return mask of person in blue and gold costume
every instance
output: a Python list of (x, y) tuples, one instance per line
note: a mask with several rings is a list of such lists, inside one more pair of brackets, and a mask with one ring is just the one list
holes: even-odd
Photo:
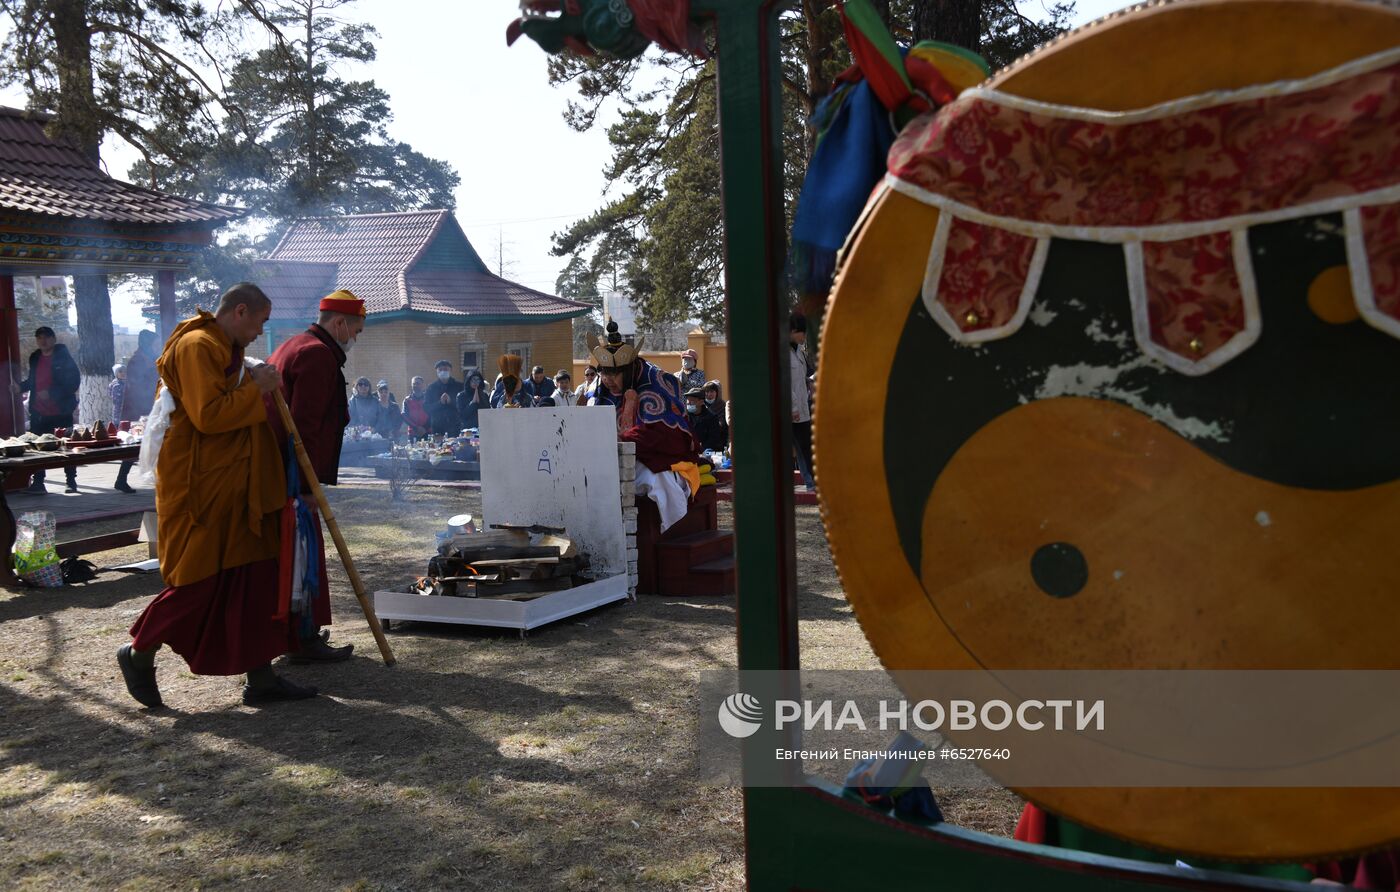
[(590, 405), (610, 405), (616, 408), (619, 440), (636, 443), (637, 474), (637, 493), (652, 498), (660, 510), (662, 531), (685, 515), (691, 498), (700, 486), (699, 446), (685, 417), (685, 401), (676, 378), (640, 356), (641, 338), (634, 344), (623, 341), (615, 322), (609, 321), (606, 332), (592, 352), (601, 382)]
[(673, 464), (698, 461), (698, 448), (685, 417), (685, 401), (676, 378), (640, 356), (641, 338), (635, 344), (624, 342), (614, 321), (607, 324), (607, 335), (599, 337), (599, 344), (592, 351), (602, 382), (591, 404), (614, 406), (618, 413), (619, 440), (637, 442), (637, 461), (657, 473), (671, 470)]

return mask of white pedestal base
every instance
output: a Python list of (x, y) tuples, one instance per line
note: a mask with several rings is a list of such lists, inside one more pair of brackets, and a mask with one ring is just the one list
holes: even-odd
[(545, 593), (525, 601), (487, 598), (428, 596), (402, 592), (380, 591), (374, 592), (374, 609), (380, 620), (408, 620), (509, 628), (527, 631), (612, 602), (629, 598), (628, 577), (622, 573), (567, 590)]

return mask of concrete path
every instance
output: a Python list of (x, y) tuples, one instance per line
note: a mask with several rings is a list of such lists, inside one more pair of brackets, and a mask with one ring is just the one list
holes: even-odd
[(131, 485), (138, 490), (135, 494), (122, 493), (113, 488), (119, 468), (118, 462), (82, 466), (77, 469), (78, 494), (64, 493), (65, 479), (62, 469), (48, 471), (45, 486), (48, 491), (46, 495), (36, 495), (18, 491), (6, 493), (6, 500), (12, 512), (17, 516), (25, 510), (45, 510), (54, 514), (60, 527), (89, 521), (102, 520), (154, 510), (154, 489), (131, 481)]

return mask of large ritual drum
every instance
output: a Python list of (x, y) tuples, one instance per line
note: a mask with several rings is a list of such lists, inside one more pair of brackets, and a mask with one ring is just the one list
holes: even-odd
[[(1400, 13), (1394, 6), (1317, 0), (1226, 0), (1143, 6), (1073, 32), (905, 128), (890, 155), (890, 175), (853, 233), (823, 328), (815, 428), (816, 465), (824, 519), (843, 586), (872, 645), (887, 669), (1400, 669), (1400, 657), (1400, 173)], [(1288, 859), (1361, 851), (1400, 839), (1400, 789), (1146, 788), (1018, 789), (1049, 810), (1110, 834), (1176, 852), (1235, 859)]]

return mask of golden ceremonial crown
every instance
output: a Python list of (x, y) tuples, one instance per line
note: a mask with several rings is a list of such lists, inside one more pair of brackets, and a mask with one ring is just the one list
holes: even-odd
[(616, 368), (626, 368), (638, 357), (643, 338), (638, 337), (634, 343), (624, 343), (615, 321), (609, 320), (607, 324), (607, 333), (598, 337), (598, 345), (592, 351), (596, 366), (601, 369)]

